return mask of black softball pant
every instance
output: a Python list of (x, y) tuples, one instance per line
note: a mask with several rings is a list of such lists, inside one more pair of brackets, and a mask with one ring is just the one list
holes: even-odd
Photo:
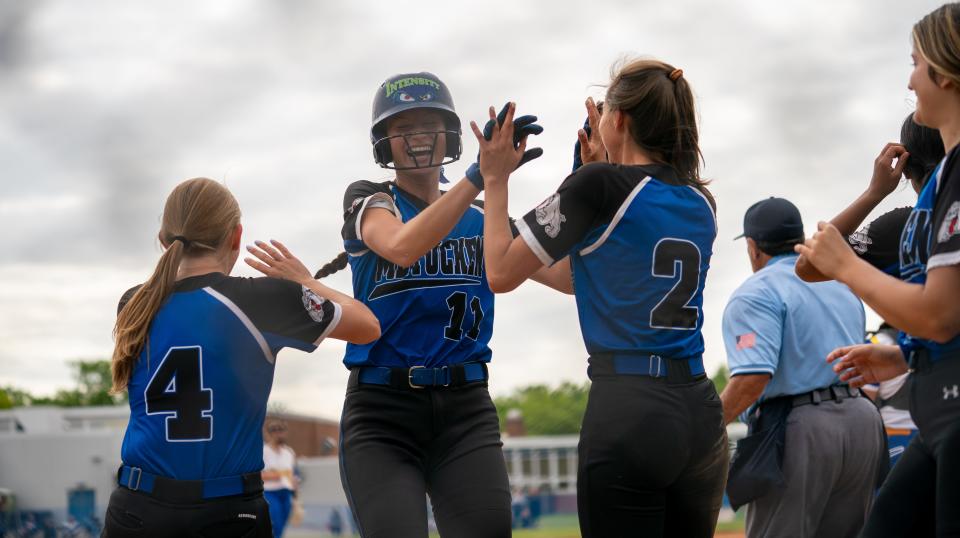
[(729, 454), (720, 400), (711, 381), (707, 379), (670, 386), (665, 378), (619, 375), (615, 376), (594, 376), (580, 438), (578, 473), (578, 505), (581, 533), (584, 538), (653, 537), (713, 537), (725, 485)]
[(890, 537), (960, 537), (960, 357), (945, 359), (932, 364), (924, 357), (920, 357), (908, 382), (912, 382), (910, 408), (912, 417), (918, 428), (918, 434), (911, 442), (883, 484), (866, 523), (862, 536), (867, 538)]
[(142, 492), (135, 492), (120, 486), (110, 496), (101, 538), (273, 538), (268, 506), (262, 493), (226, 497), (195, 503), (169, 503), (157, 500)]
[(511, 536), (511, 499), (499, 430), (499, 421), (485, 383), (473, 383), (457, 387), (405, 389), (376, 385), (358, 385), (353, 374), (348, 388), (341, 423), (340, 466), (342, 483), (363, 538), (424, 538), (428, 536), (426, 495), (430, 496), (435, 520), (441, 536), (455, 538), (506, 538)]

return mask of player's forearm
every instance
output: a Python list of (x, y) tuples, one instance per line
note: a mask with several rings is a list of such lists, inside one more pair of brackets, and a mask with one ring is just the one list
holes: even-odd
[[(891, 325), (913, 336), (943, 342), (955, 337), (960, 331), (960, 313), (956, 305), (956, 296), (951, 290), (938, 290), (938, 286), (931, 286), (930, 274), (925, 285), (905, 282), (886, 274), (870, 265), (862, 259), (855, 258), (838, 276), (838, 280), (845, 284), (883, 319)], [(944, 268), (949, 271), (956, 268)]]
[(398, 264), (405, 267), (413, 264), (446, 237), (461, 218), (480, 192), (473, 184), (466, 180), (462, 180), (416, 216), (401, 226), (390, 242), (390, 250), (393, 254), (385, 257)]
[(848, 236), (856, 231), (867, 217), (877, 206), (884, 198), (881, 194), (873, 192), (869, 189), (865, 191), (846, 208), (837, 215), (830, 221), (838, 230), (843, 236)]
[(488, 181), (485, 199), (484, 232), (484, 253), (485, 269), (490, 288), (498, 293), (512, 290), (524, 280), (515, 278), (510, 273), (511, 268), (507, 258), (508, 252), (513, 239), (509, 226), (508, 207), (508, 185), (506, 181)]

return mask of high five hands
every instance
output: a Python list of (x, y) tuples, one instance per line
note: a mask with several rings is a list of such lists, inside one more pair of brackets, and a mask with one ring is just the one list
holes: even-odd
[[(481, 132), (476, 122), (469, 122), (480, 145), (478, 161), (470, 166), (466, 173), (467, 178), (479, 188), (483, 189), (485, 179), (496, 173), (499, 179), (504, 179), (517, 168), (543, 154), (542, 147), (526, 149), (527, 137), (531, 135), (537, 135), (543, 132), (543, 127), (536, 123), (538, 116), (526, 115), (515, 118), (516, 103), (508, 102), (497, 115), (493, 106), (489, 108), (490, 118)], [(501, 163), (485, 162), (491, 159), (501, 159), (505, 156), (493, 157), (497, 151), (508, 152), (516, 159), (510, 158)], [(512, 167), (504, 168), (506, 162), (512, 162)], [(485, 147), (490, 157), (484, 157)], [(498, 145), (494, 145), (494, 139), (496, 139)]]

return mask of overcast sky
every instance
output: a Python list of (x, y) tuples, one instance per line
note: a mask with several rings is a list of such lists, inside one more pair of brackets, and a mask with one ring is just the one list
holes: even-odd
[[(390, 179), (372, 160), (369, 136), (370, 108), (375, 89), (390, 74), (426, 70), (437, 74), (451, 89), (462, 121), (485, 119), (486, 106), (514, 99), (523, 113), (535, 113), (546, 130), (536, 141), (546, 154), (511, 177), (511, 213), (522, 215), (556, 188), (569, 170), (575, 133), (584, 118), (583, 99), (601, 95), (611, 64), (624, 55), (654, 56), (682, 68), (698, 99), (705, 170), (718, 203), (719, 233), (705, 290), (705, 356), (710, 372), (725, 361), (719, 321), (727, 298), (750, 273), (744, 244), (730, 239), (741, 232), (743, 211), (755, 201), (775, 194), (799, 205), (809, 234), (818, 220), (832, 217), (867, 186), (874, 158), (886, 142), (897, 139), (902, 118), (912, 109), (913, 95), (908, 90), (912, 24), (940, 4), (930, 0), (801, 2), (738, 1), (666, 2), (486, 1), (482, 2), (264, 1), (70, 2), (0, 1), (0, 382), (43, 394), (71, 384), (69, 360), (110, 357), (116, 301), (124, 290), (148, 277), (161, 251), (155, 239), (165, 197), (177, 182), (200, 175), (225, 181), (242, 205), (246, 239), (281, 239), (312, 268), (339, 253), (343, 188), (354, 179)], [(586, 362), (573, 299), (531, 283), (497, 300), (490, 388), (495, 397), (530, 383), (583, 382)], [(340, 364), (344, 345), (330, 339), (311, 355), (289, 350), (280, 353), (272, 399), (297, 412), (338, 417), (348, 371)], [(876, 213), (913, 202), (908, 187), (895, 193)], [(348, 270), (327, 281), (341, 290), (351, 289)], [(447, 166), (447, 176), (461, 177), (471, 158)], [(477, 145), (466, 131), (464, 156), (476, 155)], [(241, 263), (234, 274), (255, 274)]]

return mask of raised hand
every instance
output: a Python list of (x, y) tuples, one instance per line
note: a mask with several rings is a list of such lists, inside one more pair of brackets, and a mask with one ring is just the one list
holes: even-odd
[(857, 388), (867, 384), (877, 383), (891, 379), (906, 372), (908, 368), (900, 348), (894, 345), (868, 344), (861, 344), (834, 349), (826, 358), (827, 362), (833, 363), (833, 369), (838, 375), (841, 381), (847, 382), (851, 387)]
[(284, 279), (302, 284), (313, 280), (311, 273), (301, 261), (297, 258), (280, 241), (272, 240), (268, 243), (261, 241), (254, 241), (256, 247), (247, 245), (247, 251), (258, 259), (244, 258), (245, 263), (267, 276)]
[[(588, 98), (585, 103), (587, 111), (587, 119), (584, 128), (578, 129), (578, 135), (579, 161), (580, 165), (592, 162), (607, 162), (607, 154), (598, 130), (602, 111), (602, 102), (599, 106), (595, 104), (592, 98)], [(575, 158), (574, 170), (579, 167)]]
[(839, 276), (842, 270), (850, 265), (857, 258), (848, 243), (839, 232), (836, 227), (829, 223), (820, 221), (818, 225), (818, 232), (802, 244), (796, 245), (795, 251), (803, 256), (819, 270), (825, 276), (830, 279), (842, 280)]
[(470, 121), (471, 126), (480, 146), (479, 167), (482, 176), (492, 181), (505, 181), (509, 175), (518, 167), (526, 152), (526, 138), (520, 139), (519, 144), (514, 144), (514, 137), (515, 131), (513, 119), (515, 111), (515, 104), (509, 102), (502, 126), (497, 120), (497, 116), (493, 107), (489, 108), (490, 119), (493, 123), (489, 140), (474, 121)]
[[(524, 115), (511, 120), (513, 131), (513, 146), (518, 149), (521, 143), (525, 146), (527, 137), (531, 135), (537, 135), (543, 132), (543, 127), (536, 123), (538, 118), (534, 115)], [(494, 115), (494, 109), (490, 106), (490, 118), (485, 124), (482, 135), (483, 139), (489, 141), (493, 135), (495, 127), (499, 128), (503, 126), (512, 104), (515, 112), (515, 104), (507, 102), (498, 114)], [(484, 177), (481, 171), (480, 160), (481, 155), (478, 151), (477, 161), (469, 166), (465, 175), (478, 189), (483, 190), (484, 186)], [(543, 155), (543, 149), (538, 147), (525, 150), (521, 158), (516, 166), (517, 168), (530, 161)]]
[[(909, 157), (909, 153), (903, 145), (898, 143), (887, 143), (874, 162), (873, 172), (868, 191), (880, 198), (884, 198), (895, 190), (903, 175), (903, 171)], [(894, 158), (897, 162), (893, 164)]]

